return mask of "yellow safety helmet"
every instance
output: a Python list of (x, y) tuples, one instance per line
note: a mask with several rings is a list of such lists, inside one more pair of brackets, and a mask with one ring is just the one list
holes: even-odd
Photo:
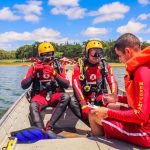
[(102, 43), (98, 40), (93, 40), (89, 41), (86, 45), (85, 50), (87, 51), (92, 48), (98, 48), (103, 49)]
[(55, 51), (54, 46), (49, 42), (44, 42), (40, 44), (39, 44), (38, 48), (38, 52), (39, 56), (44, 53), (53, 52)]
[(93, 48), (96, 48), (103, 49), (102, 43), (98, 40), (92, 40), (88, 42), (87, 43), (85, 49), (85, 55), (87, 56), (88, 55), (88, 51)]

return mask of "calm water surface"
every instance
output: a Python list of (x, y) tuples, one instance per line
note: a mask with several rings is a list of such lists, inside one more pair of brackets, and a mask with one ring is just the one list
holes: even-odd
[[(24, 93), (24, 90), (21, 88), (20, 83), (22, 79), (26, 73), (28, 67), (16, 66), (13, 67), (5, 66), (6, 67), (0, 66), (0, 118), (4, 113), (19, 97), (20, 96)], [(114, 67), (113, 70), (114, 73), (118, 82), (119, 88), (124, 89), (124, 83), (123, 79), (125, 72), (124, 67)]]

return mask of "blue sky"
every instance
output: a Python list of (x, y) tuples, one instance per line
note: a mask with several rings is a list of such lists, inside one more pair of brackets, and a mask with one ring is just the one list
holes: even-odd
[(16, 0), (1, 0), (0, 7), (0, 49), (11, 50), (15, 49), (25, 44), (32, 44), (36, 41), (50, 41), (58, 43), (63, 43), (69, 41), (70, 43), (77, 42), (81, 43), (86, 40), (91, 39), (97, 39), (106, 41), (109, 40), (114, 40), (124, 33), (129, 32), (136, 34), (140, 39), (141, 41), (145, 41), (150, 42), (150, 0), (117, 0), (119, 1), (111, 0), (43, 0), (45, 1), (37, 0), (24, 0), (20, 1)]

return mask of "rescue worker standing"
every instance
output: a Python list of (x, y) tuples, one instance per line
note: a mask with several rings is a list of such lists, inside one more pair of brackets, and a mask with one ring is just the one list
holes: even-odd
[(74, 68), (72, 76), (72, 85), (74, 93), (74, 98), (73, 96), (70, 103), (70, 107), (74, 113), (86, 123), (88, 124), (88, 115), (94, 105), (101, 106), (103, 105), (101, 99), (102, 101), (102, 97), (103, 93), (108, 93), (108, 91), (106, 85), (106, 80), (109, 85), (111, 92), (117, 94), (117, 90), (118, 88), (117, 83), (113, 74), (112, 69), (109, 64), (107, 64), (105, 60), (101, 57), (103, 57), (103, 47), (100, 41), (96, 40), (91, 40), (86, 44), (85, 51), (85, 58), (84, 60), (80, 59), (77, 64)]
[(64, 88), (68, 88), (69, 86), (69, 80), (66, 79), (66, 76), (64, 68), (62, 68), (60, 63), (59, 60), (58, 60), (54, 58), (54, 54), (55, 50), (52, 44), (48, 42), (44, 42), (40, 44), (39, 44), (38, 48), (39, 60), (33, 65), (29, 68), (26, 75), (22, 81), (21, 84), (22, 88), (25, 89), (29, 88), (31, 84), (32, 85), (31, 90), (31, 95), (32, 97), (30, 105), (30, 116), (34, 125), (34, 126), (38, 127), (42, 129), (45, 129), (43, 121), (41, 117), (41, 111), (47, 107), (48, 106), (54, 107), (54, 108), (51, 119), (47, 125), (47, 130), (51, 131), (57, 121), (61, 116), (66, 109), (67, 106), (70, 102), (70, 97), (66, 92), (65, 94)]

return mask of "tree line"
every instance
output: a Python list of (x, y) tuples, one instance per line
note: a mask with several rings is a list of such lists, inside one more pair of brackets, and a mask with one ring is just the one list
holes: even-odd
[[(16, 50), (10, 51), (0, 50), (0, 60), (3, 59), (22, 59), (27, 60), (31, 58), (32, 57), (37, 57), (37, 49), (39, 44), (41, 44), (38, 42), (33, 43), (35, 44), (29, 45), (25, 45), (20, 47)], [(52, 43), (56, 49), (55, 56), (60, 57), (66, 57), (75, 59), (83, 56), (84, 47), (88, 41), (86, 41), (82, 43), (82, 45), (78, 43), (71, 44), (67, 43), (63, 44)], [(111, 41), (103, 41), (103, 47), (104, 55), (107, 59), (107, 61), (112, 62), (118, 62), (118, 58), (114, 50), (114, 43), (116, 42), (109, 40)], [(144, 42), (142, 42), (141, 45), (142, 49), (143, 49), (148, 46), (150, 46), (150, 43)]]

